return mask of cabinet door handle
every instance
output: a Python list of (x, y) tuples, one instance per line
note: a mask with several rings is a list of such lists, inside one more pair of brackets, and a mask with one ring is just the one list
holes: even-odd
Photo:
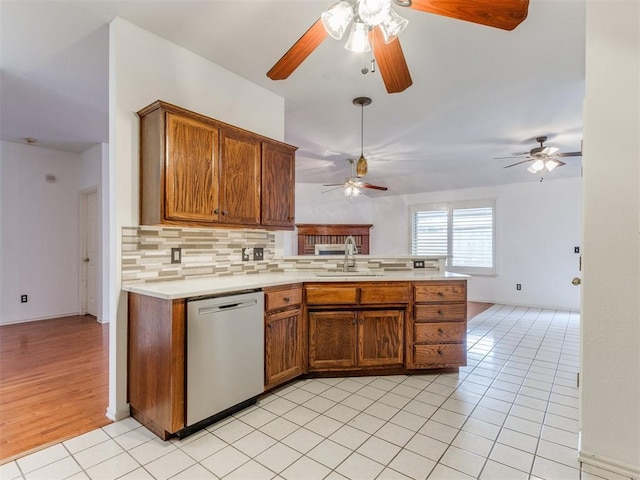
[(219, 210), (220, 209), (216, 208), (213, 213), (216, 215), (217, 215), (219, 214)]
[(268, 324), (267, 326), (270, 330), (272, 328), (272, 324)]
[(438, 328), (438, 332), (440, 335), (444, 334), (444, 330), (442, 328)]

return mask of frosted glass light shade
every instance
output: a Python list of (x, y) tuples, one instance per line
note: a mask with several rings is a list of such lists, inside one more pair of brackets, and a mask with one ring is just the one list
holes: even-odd
[(534, 162), (530, 168), (532, 169), (534, 173), (537, 172), (541, 171), (544, 167), (545, 166), (543, 160), (539, 159), (535, 161)]
[(354, 21), (351, 28), (349, 37), (345, 45), (345, 49), (357, 53), (369, 52), (371, 48), (368, 35), (369, 31), (368, 27), (364, 23), (356, 22)]
[(358, 5), (358, 14), (360, 18), (366, 25), (371, 27), (379, 25), (388, 15), (391, 9), (390, 0), (359, 0)]
[(388, 16), (379, 25), (383, 34), (384, 39), (387, 44), (395, 40), (406, 27), (408, 24), (408, 20), (402, 17), (396, 13), (391, 9)]
[(347, 184), (344, 188), (345, 195), (350, 198), (353, 198), (359, 196), (361, 192), (359, 188), (355, 185), (351, 184)]
[(559, 164), (560, 163), (553, 159), (550, 159), (545, 162), (545, 168), (549, 171), (551, 171), (556, 168)]
[(342, 38), (349, 23), (353, 18), (354, 14), (352, 7), (347, 1), (342, 1), (335, 4), (326, 11), (321, 14), (321, 20), (324, 27), (328, 34), (333, 38), (338, 40)]

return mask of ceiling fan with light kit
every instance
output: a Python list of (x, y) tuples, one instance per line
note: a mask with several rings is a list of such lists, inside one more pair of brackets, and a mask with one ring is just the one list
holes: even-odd
[[(413, 84), (398, 36), (406, 28), (408, 21), (396, 13), (392, 7), (392, 3), (396, 6), (444, 16), (510, 31), (517, 27), (527, 17), (529, 0), (342, 0), (323, 12), (320, 17), (293, 45), (276, 63), (266, 75), (273, 80), (283, 80), (289, 77), (302, 63), (324, 40), (328, 35), (340, 41), (351, 24), (345, 49), (357, 53), (372, 52), (371, 71), (375, 71), (376, 62), (388, 93), (400, 93)], [(370, 70), (365, 67), (361, 73), (366, 73)]]
[(361, 180), (368, 172), (368, 162), (364, 155), (363, 149), (364, 141), (364, 107), (373, 103), (370, 97), (358, 97), (353, 100), (353, 104), (361, 106), (361, 151), (360, 156), (357, 160), (351, 159), (347, 160), (351, 166), (351, 176), (346, 178), (345, 182), (337, 184), (325, 184), (322, 186), (338, 187), (342, 187), (346, 196), (352, 198), (359, 196), (362, 188), (377, 190), (382, 191), (387, 191), (388, 187), (374, 185)]
[(525, 157), (525, 159), (509, 165), (502, 168), (509, 168), (530, 162), (534, 162), (526, 169), (531, 173), (543, 173), (545, 170), (550, 172), (556, 168), (567, 164), (558, 158), (582, 156), (582, 152), (569, 152), (561, 153), (557, 147), (544, 146), (544, 144), (547, 140), (547, 136), (540, 136), (535, 139), (541, 146), (535, 147), (527, 152), (514, 153), (511, 157), (497, 157), (494, 159), (513, 159), (521, 157)]

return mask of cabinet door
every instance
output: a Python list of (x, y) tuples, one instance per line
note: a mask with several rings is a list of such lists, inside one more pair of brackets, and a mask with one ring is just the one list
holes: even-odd
[(221, 129), (220, 170), (220, 221), (229, 224), (260, 225), (260, 185), (261, 169), (260, 165), (261, 145), (258, 139), (234, 130)]
[(301, 314), (301, 309), (296, 309), (266, 315), (265, 348), (265, 388), (270, 388), (303, 374), (303, 344)]
[(293, 150), (274, 144), (262, 142), (262, 189), (261, 193), (262, 207), (262, 225), (289, 228), (294, 228), (294, 195), (295, 173), (295, 154)]
[(218, 168), (217, 164), (218, 138), (218, 128), (199, 121), (171, 113), (167, 113), (166, 121), (167, 127), (167, 152), (165, 180), (165, 219), (183, 221), (216, 222), (218, 218)]
[(354, 367), (356, 363), (356, 313), (348, 311), (342, 312), (333, 311), (331, 312), (309, 312), (309, 366), (311, 370), (327, 370), (348, 367)]
[(396, 310), (388, 310), (380, 311), (373, 310), (358, 312), (358, 366), (365, 366), (402, 365), (404, 358), (404, 339), (403, 334), (404, 316), (402, 311)]

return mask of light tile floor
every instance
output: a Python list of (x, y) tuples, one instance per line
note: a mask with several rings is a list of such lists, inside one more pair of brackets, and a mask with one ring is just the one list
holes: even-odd
[(579, 356), (579, 313), (496, 305), (468, 322), (468, 366), (450, 374), (300, 380), (262, 398), (258, 404), (183, 440), (162, 442), (131, 417), (0, 466), (1, 479), (158, 479), (284, 479), (288, 480), (341, 479), (506, 479), (582, 480), (623, 478), (577, 462), (578, 391), (576, 385)]

